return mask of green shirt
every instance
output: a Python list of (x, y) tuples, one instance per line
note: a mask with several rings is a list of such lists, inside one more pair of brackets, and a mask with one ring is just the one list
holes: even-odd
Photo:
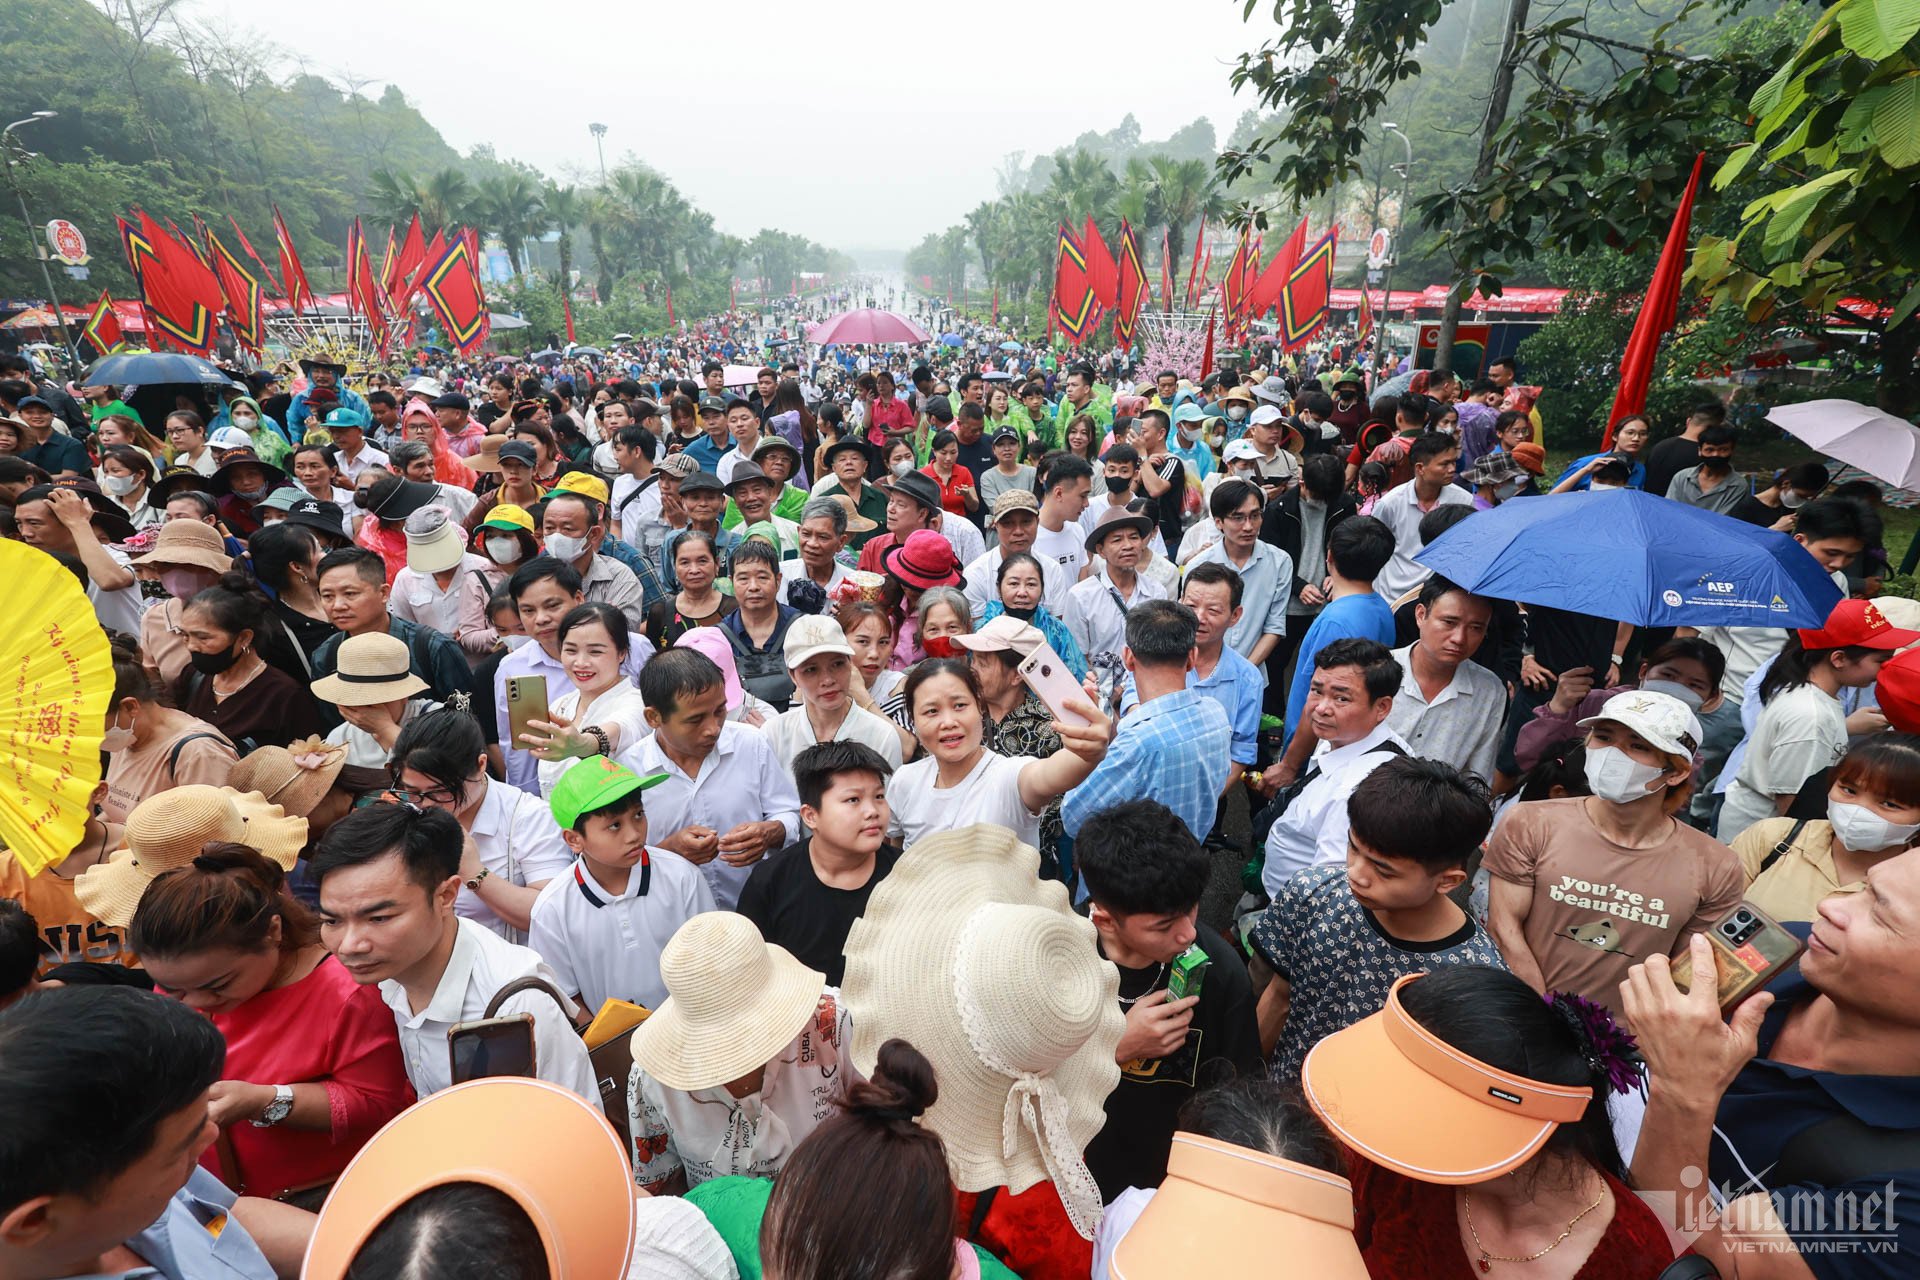
[[(743, 1280), (762, 1280), (763, 1273), (759, 1249), (760, 1228), (773, 1187), (772, 1179), (725, 1176), (708, 1180), (687, 1191), (685, 1199), (700, 1209), (725, 1243)], [(979, 1261), (982, 1280), (1020, 1280), (1016, 1275), (978, 1245), (971, 1245)]]

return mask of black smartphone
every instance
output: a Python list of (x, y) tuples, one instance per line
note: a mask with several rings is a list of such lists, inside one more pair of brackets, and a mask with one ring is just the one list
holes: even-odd
[(534, 1024), (532, 1014), (517, 1014), (456, 1024), (448, 1033), (452, 1080), (455, 1084), (482, 1077), (505, 1076), (534, 1077), (535, 1070)]

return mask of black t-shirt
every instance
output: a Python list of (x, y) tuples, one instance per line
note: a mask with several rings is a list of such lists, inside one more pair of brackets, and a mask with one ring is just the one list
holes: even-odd
[(477, 407), (471, 410), (471, 417), (485, 426), (491, 427), (493, 423), (502, 417), (505, 411), (489, 399)]
[(1790, 512), (1783, 506), (1769, 506), (1750, 492), (1727, 513), (1734, 518), (1762, 527), (1770, 527)]
[(1664, 497), (1674, 476), (1699, 462), (1698, 442), (1681, 437), (1675, 437), (1660, 441), (1651, 446), (1643, 460), (1646, 471), (1645, 492)]
[(1155, 521), (1159, 528), (1169, 556), (1177, 554), (1184, 529), (1183, 516), (1187, 478), (1184, 462), (1176, 455), (1169, 454), (1163, 463), (1156, 468), (1157, 473), (1170, 485), (1163, 495), (1146, 498), (1146, 514)]
[(844, 947), (853, 922), (863, 914), (874, 887), (890, 872), (900, 853), (885, 845), (877, 853), (873, 874), (865, 886), (855, 890), (834, 889), (821, 883), (811, 864), (809, 836), (791, 845), (757, 865), (742, 888), (736, 910), (755, 923), (766, 941), (783, 947), (808, 967), (826, 974), (829, 985), (839, 986), (844, 974)]
[(324, 619), (315, 619), (289, 606), (280, 600), (274, 600), (275, 613), (309, 661), (322, 644), (337, 633), (337, 628)]
[(1615, 621), (1539, 605), (1528, 605), (1526, 610), (1527, 636), (1538, 664), (1557, 675), (1569, 669), (1584, 666), (1592, 668), (1597, 683), (1605, 678), (1618, 625)]
[[(1197, 929), (1199, 943), (1213, 961), (1206, 972), (1184, 1046), (1169, 1057), (1124, 1064), (1119, 1083), (1105, 1102), (1106, 1124), (1085, 1150), (1085, 1160), (1099, 1185), (1103, 1199), (1109, 1202), (1127, 1187), (1156, 1188), (1164, 1178), (1179, 1109), (1195, 1092), (1237, 1077), (1264, 1075), (1254, 1014), (1255, 1002), (1245, 961), (1221, 935), (1202, 923)], [(1167, 985), (1163, 967), (1119, 970), (1123, 1011), (1135, 999)]]

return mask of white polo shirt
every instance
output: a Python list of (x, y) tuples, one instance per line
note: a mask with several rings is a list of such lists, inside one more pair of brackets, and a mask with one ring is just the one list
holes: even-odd
[[(650, 833), (658, 840), (691, 826), (703, 824), (721, 835), (746, 822), (777, 821), (785, 827), (784, 837), (772, 845), (774, 851), (800, 838), (799, 799), (792, 775), (782, 766), (769, 740), (752, 726), (731, 722), (724, 725), (714, 748), (700, 764), (697, 776), (690, 777), (667, 757), (656, 734), (617, 753), (616, 760), (642, 777), (665, 772), (668, 778), (645, 793)], [(717, 856), (700, 867), (720, 910), (733, 910), (753, 864), (733, 867)]]
[[(491, 778), (486, 780), (487, 792), (473, 818), (471, 833), (482, 862), (490, 873), (520, 887), (539, 885), (564, 874), (574, 860), (547, 805), (537, 797)], [(456, 900), (455, 912), (509, 941), (519, 941), (514, 930), (481, 901), (477, 895), (463, 886)]]
[(579, 858), (567, 872), (548, 883), (533, 905), (528, 945), (553, 968), (562, 992), (577, 993), (588, 1010), (597, 1011), (608, 998), (627, 1000), (656, 1011), (668, 995), (660, 976), (660, 953), (679, 927), (696, 914), (717, 909), (710, 888), (696, 867), (675, 853), (649, 846), (630, 873), (623, 893), (610, 895)]
[[(782, 560), (780, 568), (781, 581), (778, 591), (778, 598), (781, 604), (791, 604), (788, 595), (788, 589), (796, 581), (810, 578), (803, 561), (796, 557)], [(848, 577), (851, 571), (837, 560), (833, 564), (830, 580), (825, 589), (831, 601), (833, 594)]]
[[(889, 721), (858, 706), (849, 706), (847, 712), (830, 740), (858, 742), (875, 750), (895, 770), (902, 765), (902, 750), (899, 736)], [(764, 723), (760, 728), (770, 741), (782, 767), (790, 771), (798, 754), (819, 742), (804, 704), (797, 704)]]
[(954, 551), (957, 562), (963, 566), (986, 552), (985, 536), (966, 517), (943, 511), (938, 531), (948, 540)]
[[(533, 950), (506, 941), (468, 919), (459, 919), (453, 949), (441, 978), (425, 1008), (413, 1013), (404, 988), (392, 979), (378, 984), (380, 995), (394, 1013), (407, 1074), (421, 1100), (452, 1085), (448, 1034), (455, 1025), (484, 1017), (491, 997), (510, 982), (525, 977), (539, 977), (561, 990), (556, 974)], [(525, 991), (507, 999), (498, 1011), (499, 1017), (527, 1013), (533, 1017), (536, 1077), (573, 1091), (598, 1108), (601, 1098), (587, 1049), (569, 1021), (571, 1009), (564, 1010), (545, 992)]]

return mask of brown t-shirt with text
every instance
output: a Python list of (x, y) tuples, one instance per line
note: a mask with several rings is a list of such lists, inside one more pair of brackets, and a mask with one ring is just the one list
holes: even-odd
[[(111, 754), (106, 774), (107, 792), (103, 805), (103, 816), (111, 823), (124, 824), (132, 810), (144, 799), (177, 785), (224, 785), (238, 756), (229, 741), (213, 726), (194, 719), (182, 732)], [(177, 757), (173, 754), (176, 744), (181, 745)]]
[(1484, 864), (1492, 876), (1533, 889), (1532, 905), (1522, 926), (1526, 942), (1543, 973), (1547, 990), (1574, 992), (1619, 1012), (1619, 985), (1632, 965), (1654, 954), (1675, 955), (1688, 934), (1702, 930), (1739, 902), (1745, 884), (1739, 860), (1727, 846), (1676, 820), (1667, 839), (1649, 848), (1631, 849), (1609, 841), (1587, 817), (1585, 796), (1516, 804), (1488, 842)]

